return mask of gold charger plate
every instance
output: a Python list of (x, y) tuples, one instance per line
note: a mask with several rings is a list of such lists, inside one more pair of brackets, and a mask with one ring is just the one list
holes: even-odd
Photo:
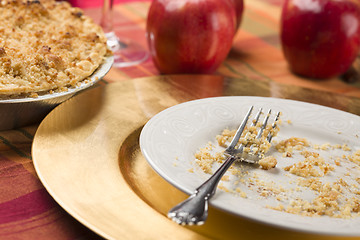
[(38, 175), (47, 190), (58, 203), (77, 220), (101, 236), (108, 239), (273, 239), (345, 239), (340, 236), (313, 235), (303, 232), (296, 232), (267, 225), (238, 217), (211, 207), (208, 221), (202, 226), (183, 227), (176, 224), (166, 217), (167, 210), (188, 196), (168, 183), (153, 171), (141, 154), (138, 141), (142, 127), (152, 116), (164, 109), (178, 103), (203, 97), (219, 96), (224, 94), (224, 88), (230, 81), (219, 76), (182, 76), (158, 76), (138, 79), (94, 88), (72, 98), (53, 110), (40, 125), (35, 136), (32, 149), (33, 161)]

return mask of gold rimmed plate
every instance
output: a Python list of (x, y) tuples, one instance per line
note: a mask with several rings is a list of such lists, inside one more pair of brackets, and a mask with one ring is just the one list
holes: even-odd
[(34, 139), (32, 150), (33, 160), (37, 174), (47, 190), (58, 203), (76, 219), (101, 236), (110, 239), (234, 239), (240, 236), (244, 239), (257, 239), (266, 237), (266, 239), (344, 239), (343, 237), (316, 235), (274, 227), (230, 214), (211, 207), (208, 221), (202, 226), (182, 227), (167, 218), (166, 213), (173, 205), (186, 198), (186, 194), (180, 191), (161, 178), (148, 164), (142, 155), (139, 146), (139, 138), (141, 130), (148, 120), (158, 112), (176, 104), (201, 97), (221, 95), (221, 92), (214, 92), (212, 86), (221, 86), (225, 78), (218, 76), (184, 76), (159, 76), (139, 79), (96, 87), (78, 95), (65, 102), (53, 110), (40, 125)]

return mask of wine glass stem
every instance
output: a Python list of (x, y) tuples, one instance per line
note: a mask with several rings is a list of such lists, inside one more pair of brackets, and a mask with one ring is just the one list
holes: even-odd
[(103, 29), (108, 40), (107, 41), (108, 46), (109, 46), (112, 51), (117, 51), (122, 47), (120, 42), (114, 31), (113, 26), (113, 0), (103, 0), (102, 16), (100, 21), (100, 25)]
[(118, 67), (127, 67), (135, 65), (140, 63), (144, 61), (148, 58), (148, 52), (143, 49), (140, 45), (131, 41), (125, 41), (117, 36), (114, 29), (113, 18), (113, 6), (114, 0), (103, 0), (102, 15), (100, 21), (100, 25), (103, 29), (104, 32), (107, 39), (107, 44), (110, 50), (113, 52), (114, 60), (113, 66)]
[(100, 25), (103, 29), (106, 35), (107, 32), (108, 33), (113, 32), (113, 0), (103, 0), (102, 16), (100, 21)]

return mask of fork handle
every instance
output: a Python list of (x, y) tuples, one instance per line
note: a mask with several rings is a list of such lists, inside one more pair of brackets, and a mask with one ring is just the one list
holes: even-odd
[(215, 194), (217, 186), (222, 177), (231, 165), (233, 164), (236, 159), (234, 156), (228, 156), (224, 162), (216, 171), (212, 176), (196, 189), (196, 195), (201, 195), (206, 200), (208, 200)]

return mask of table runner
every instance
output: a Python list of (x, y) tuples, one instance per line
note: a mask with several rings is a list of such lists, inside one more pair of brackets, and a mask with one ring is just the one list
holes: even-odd
[[(66, 213), (51, 197), (47, 192), (37, 176), (32, 163), (31, 150), (32, 141), (38, 125), (34, 125), (14, 130), (0, 132), (0, 239), (95, 239), (100, 238)], [(360, 97), (360, 82), (347, 83), (338, 78), (319, 81), (310, 80), (293, 75), (289, 70), (282, 54), (279, 39), (279, 23), (282, 0), (247, 0), (245, 4), (244, 18), (240, 29), (235, 37), (233, 47), (227, 59), (219, 68), (215, 74), (223, 75), (241, 79), (245, 78), (257, 81), (271, 81), (327, 91), (352, 96)], [(147, 12), (151, 1), (128, 1), (124, 3), (118, 3), (114, 9), (116, 32), (121, 36), (135, 40), (146, 48), (145, 29)], [(150, 58), (146, 61), (137, 66), (119, 69), (112, 69), (99, 84), (105, 84), (147, 76), (159, 75)], [(86, 14), (90, 15), (97, 22), (100, 18), (101, 10), (98, 3), (92, 5), (82, 6)], [(75, 2), (73, 3), (78, 5), (81, 1)]]

